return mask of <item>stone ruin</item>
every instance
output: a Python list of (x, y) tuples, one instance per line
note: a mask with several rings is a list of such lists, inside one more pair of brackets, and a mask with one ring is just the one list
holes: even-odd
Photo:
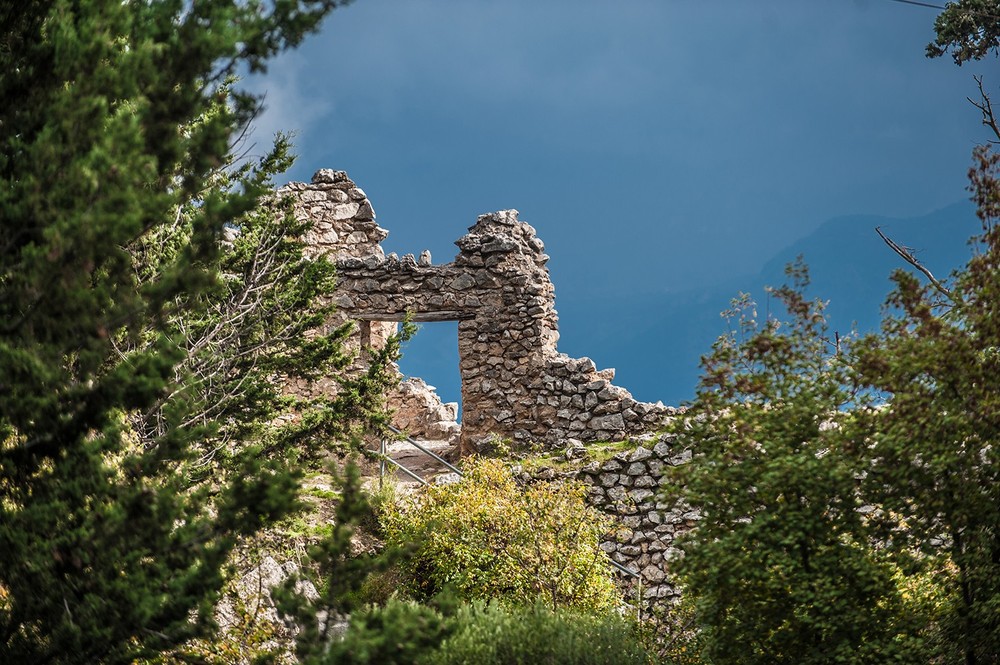
[(292, 182), (278, 192), (293, 197), (295, 214), (314, 223), (306, 238), (312, 256), (326, 255), (336, 264), (338, 276), (334, 299), (339, 311), (331, 326), (352, 319), (359, 324), (351, 342), (356, 350), (379, 346), (407, 315), (414, 322), (457, 321), (462, 403), (461, 426), (455, 424), (455, 404), (444, 405), (424, 383), (404, 382), (389, 404), (397, 409), (396, 423), (412, 433), (453, 438), (459, 434), (462, 454), (474, 452), (496, 435), (520, 447), (536, 442), (554, 448), (572, 437), (581, 441), (618, 440), (656, 428), (671, 410), (661, 404), (638, 403), (626, 389), (613, 385), (614, 369), (599, 370), (589, 358), (574, 359), (557, 351), (558, 331), (553, 288), (546, 265), (548, 258), (534, 228), (519, 220), (515, 209), (485, 214), (456, 243), (460, 251), (451, 263), (434, 265), (426, 251), (419, 257), (386, 255), (380, 244), (389, 234), (375, 222), (375, 211), (363, 191), (342, 171), (320, 169), (309, 183)]
[(576, 466), (541, 467), (528, 471), (517, 465), (515, 471), (520, 482), (527, 483), (573, 480), (588, 485), (588, 503), (612, 518), (617, 526), (603, 537), (600, 547), (611, 560), (637, 573), (638, 577), (619, 577), (619, 583), (628, 599), (635, 598), (637, 592), (641, 591), (643, 612), (666, 615), (680, 598), (681, 592), (673, 578), (668, 573), (671, 562), (681, 555), (675, 540), (693, 527), (698, 519), (698, 513), (689, 507), (667, 503), (657, 493), (669, 468), (688, 463), (692, 451), (676, 446), (676, 434), (646, 434), (634, 441), (635, 448), (622, 451), (603, 461), (579, 460)]
[(401, 381), (396, 391), (391, 397), (391, 405), (394, 410), (393, 423), (397, 428), (408, 433), (413, 438), (437, 441), (446, 441), (457, 445), (460, 441), (461, 427), (458, 423), (457, 403), (443, 403), (432, 387), (419, 378), (411, 377)]

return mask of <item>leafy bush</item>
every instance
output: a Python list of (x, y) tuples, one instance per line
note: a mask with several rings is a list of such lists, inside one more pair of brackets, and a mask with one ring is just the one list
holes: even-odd
[(461, 607), (456, 617), (454, 633), (443, 642), (438, 650), (417, 661), (423, 665), (456, 665), (470, 663), (482, 665), (547, 664), (597, 665), (602, 664), (647, 664), (654, 661), (644, 648), (631, 626), (616, 614), (586, 614), (564, 610), (552, 610), (540, 604), (529, 607), (513, 608), (477, 603)]
[(371, 607), (352, 616), (344, 639), (330, 643), (330, 648), (316, 659), (308, 662), (325, 665), (361, 665), (370, 663), (380, 665), (409, 665), (420, 661), (421, 657), (434, 652), (444, 638), (455, 628), (448, 612), (438, 607), (393, 599), (383, 607)]
[(539, 600), (553, 608), (564, 607), (602, 611), (615, 608), (621, 603), (606, 556), (598, 547), (600, 536), (607, 531), (604, 519), (584, 502), (584, 487), (577, 484), (538, 484), (525, 488), (518, 486), (508, 469), (498, 460), (475, 459), (466, 462), (466, 476), (457, 484), (430, 488), (421, 503), (406, 511), (390, 510), (385, 518), (388, 543), (395, 545), (415, 544), (415, 554), (404, 564), (412, 592), (419, 598), (428, 598), (450, 585), (465, 599), (495, 599), (526, 605)]
[(672, 665), (701, 665), (706, 662), (702, 655), (704, 649), (702, 635), (698, 628), (695, 607), (690, 594), (683, 594), (677, 603), (666, 606), (654, 606), (650, 617), (645, 620), (641, 628), (651, 634), (644, 636), (644, 644), (655, 643), (655, 649), (661, 663)]
[(863, 409), (845, 410), (842, 406), (862, 399), (849, 393), (848, 368), (842, 356), (828, 349), (822, 302), (809, 302), (802, 293), (809, 281), (804, 266), (794, 265), (787, 271), (795, 284), (771, 291), (789, 311), (790, 320), (782, 325), (773, 319), (758, 323), (750, 300), (740, 300), (732, 313), (740, 323), (734, 332), (720, 339), (703, 361), (705, 373), (687, 421), (678, 425), (680, 443), (694, 452), (690, 463), (671, 469), (666, 491), (675, 504), (694, 507), (702, 519), (677, 541), (685, 556), (674, 565), (694, 606), (704, 651), (711, 662), (720, 664), (781, 663), (867, 663), (899, 656), (903, 637), (895, 618), (901, 602), (888, 560), (873, 543), (856, 482), (861, 470), (850, 453), (866, 435)]
[(563, 609), (552, 610), (541, 604), (524, 607), (511, 607), (481, 602), (457, 606), (447, 593), (426, 605), (394, 599), (382, 607), (371, 607), (353, 614), (343, 639), (331, 642), (329, 648), (306, 661), (315, 665), (415, 664), (420, 665), (446, 665), (475, 663), (479, 665), (547, 664), (602, 665), (608, 664), (645, 665), (654, 662), (643, 646), (634, 627), (616, 614), (588, 614)]

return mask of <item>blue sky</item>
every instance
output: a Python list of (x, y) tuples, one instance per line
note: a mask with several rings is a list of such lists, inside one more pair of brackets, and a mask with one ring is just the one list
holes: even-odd
[(273, 63), (268, 74), (250, 84), (268, 97), (255, 134), (261, 142), (278, 129), (295, 131), (299, 159), (287, 179), (307, 180), (320, 167), (345, 169), (373, 200), (380, 224), (391, 231), (385, 249), (402, 253), (431, 249), (436, 263), (452, 260), (456, 241), (482, 212), (516, 207), (545, 241), (563, 323), (561, 349), (614, 367), (626, 349), (588, 353), (572, 341), (589, 317), (612, 317), (616, 297), (648, 298), (652, 307), (672, 295), (730, 282), (734, 276), (756, 273), (771, 256), (840, 214), (873, 214), (900, 217), (922, 215), (965, 198), (965, 176), (972, 147), (985, 137), (976, 112), (964, 98), (974, 93), (974, 73), (997, 79), (996, 61), (957, 67), (949, 60), (924, 58), (936, 11), (883, 0), (678, 1), (624, 0), (616, 3), (588, 1), (362, 0), (331, 15), (321, 32)]

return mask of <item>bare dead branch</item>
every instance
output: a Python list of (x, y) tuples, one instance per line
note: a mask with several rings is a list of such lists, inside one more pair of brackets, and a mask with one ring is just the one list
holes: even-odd
[(990, 129), (997, 138), (996, 142), (992, 140), (988, 142), (995, 144), (1000, 142), (1000, 125), (997, 120), (996, 116), (992, 107), (991, 100), (983, 85), (983, 76), (973, 76), (979, 88), (980, 96), (980, 101), (976, 101), (969, 97), (966, 98), (972, 105), (979, 109), (982, 114), (982, 123)]
[(952, 294), (940, 281), (936, 279), (930, 271), (924, 266), (919, 261), (907, 248), (900, 246), (882, 232), (880, 227), (876, 226), (875, 231), (891, 249), (908, 263), (926, 276), (932, 285), (950, 301), (954, 301)]

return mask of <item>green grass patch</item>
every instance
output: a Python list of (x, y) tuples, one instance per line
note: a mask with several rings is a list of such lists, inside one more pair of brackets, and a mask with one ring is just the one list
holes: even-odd
[(580, 468), (589, 463), (595, 461), (602, 463), (619, 453), (629, 453), (641, 445), (634, 441), (626, 439), (626, 440), (607, 442), (602, 441), (585, 444), (585, 453), (583, 457), (570, 460), (566, 459), (564, 451), (551, 451), (536, 455), (526, 457), (519, 462), (523, 469), (529, 473), (537, 471), (543, 468), (551, 468), (558, 472), (569, 471)]

